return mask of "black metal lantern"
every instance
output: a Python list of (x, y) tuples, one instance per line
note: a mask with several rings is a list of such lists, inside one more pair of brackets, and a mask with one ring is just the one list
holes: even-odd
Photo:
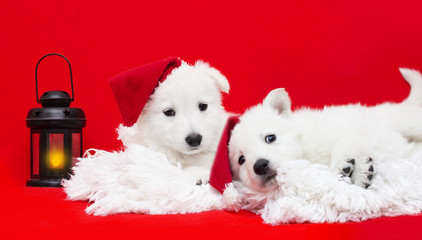
[[(26, 124), (30, 129), (30, 179), (26, 182), (26, 186), (60, 187), (63, 178), (68, 178), (71, 172), (71, 168), (75, 162), (75, 158), (82, 156), (82, 129), (86, 124), (86, 119), (85, 114), (82, 109), (69, 107), (74, 98), (72, 73), (70, 63), (63, 55), (54, 53), (46, 55), (39, 60), (36, 66), (35, 73), (36, 94), (37, 102), (41, 104), (43, 108), (34, 108), (29, 110), (26, 120)], [(40, 62), (46, 57), (53, 55), (59, 56), (65, 59), (69, 66), (72, 94), (72, 98), (66, 91), (47, 91), (38, 99), (38, 88), (37, 73)]]

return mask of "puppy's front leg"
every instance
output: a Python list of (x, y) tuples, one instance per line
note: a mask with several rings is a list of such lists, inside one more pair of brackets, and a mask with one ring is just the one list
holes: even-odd
[(347, 158), (342, 161), (339, 161), (334, 168), (336, 172), (340, 174), (345, 177), (351, 177), (355, 169), (355, 159), (353, 158)]
[(331, 167), (334, 171), (346, 177), (350, 177), (352, 183), (359, 186), (363, 188), (368, 188), (372, 184), (375, 173), (374, 168), (374, 162), (373, 158), (365, 156), (356, 158), (350, 157), (332, 161), (333, 165)]
[(374, 168), (374, 159), (370, 157), (363, 153), (363, 151), (359, 152), (359, 147), (348, 144), (343, 143), (336, 146), (333, 150), (330, 161), (330, 168), (334, 171), (346, 177), (350, 177), (352, 183), (366, 189), (372, 184), (375, 173)]
[(351, 176), (352, 182), (355, 184), (364, 188), (368, 188), (372, 183), (374, 178), (375, 173), (374, 166), (374, 159), (371, 157), (365, 156), (361, 156), (356, 159), (356, 163), (355, 170)]
[(191, 166), (184, 168), (182, 171), (193, 177), (196, 179), (196, 184), (199, 185), (206, 184), (209, 182), (209, 178), (210, 170), (206, 168), (198, 166)]

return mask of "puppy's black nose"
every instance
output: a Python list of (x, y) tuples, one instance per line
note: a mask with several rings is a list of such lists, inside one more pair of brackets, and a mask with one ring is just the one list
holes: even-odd
[(267, 173), (269, 169), (269, 161), (265, 159), (259, 159), (255, 162), (254, 167), (254, 172), (258, 175), (263, 175), (267, 174)]
[(191, 134), (186, 137), (185, 140), (188, 144), (188, 145), (192, 147), (196, 147), (200, 145), (202, 138), (203, 137), (199, 134), (193, 133), (195, 134)]

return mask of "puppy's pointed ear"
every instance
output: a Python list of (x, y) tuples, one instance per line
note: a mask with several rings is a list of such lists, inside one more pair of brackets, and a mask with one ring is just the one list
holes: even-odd
[(194, 67), (202, 71), (212, 78), (215, 82), (217, 87), (220, 91), (225, 93), (229, 93), (230, 87), (229, 83), (226, 77), (222, 74), (216, 69), (212, 67), (207, 63), (201, 60), (199, 60), (195, 63)]
[(277, 111), (278, 115), (286, 115), (291, 113), (291, 101), (288, 94), (285, 90), (284, 88), (279, 88), (271, 91), (265, 98), (263, 102), (263, 106), (272, 108)]

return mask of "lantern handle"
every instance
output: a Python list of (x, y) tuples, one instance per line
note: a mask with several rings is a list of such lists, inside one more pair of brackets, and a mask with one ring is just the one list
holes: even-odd
[(51, 53), (42, 57), (38, 62), (36, 66), (35, 72), (35, 76), (36, 92), (36, 98), (38, 103), (41, 103), (39, 98), (38, 97), (38, 84), (37, 75), (38, 67), (41, 61), (45, 58), (49, 56), (54, 55), (59, 56), (65, 59), (68, 64), (69, 68), (70, 76), (71, 85), (72, 95), (71, 102), (75, 101), (74, 100), (74, 99), (73, 80), (71, 66), (69, 60), (64, 56), (60, 54), (56, 53)]

